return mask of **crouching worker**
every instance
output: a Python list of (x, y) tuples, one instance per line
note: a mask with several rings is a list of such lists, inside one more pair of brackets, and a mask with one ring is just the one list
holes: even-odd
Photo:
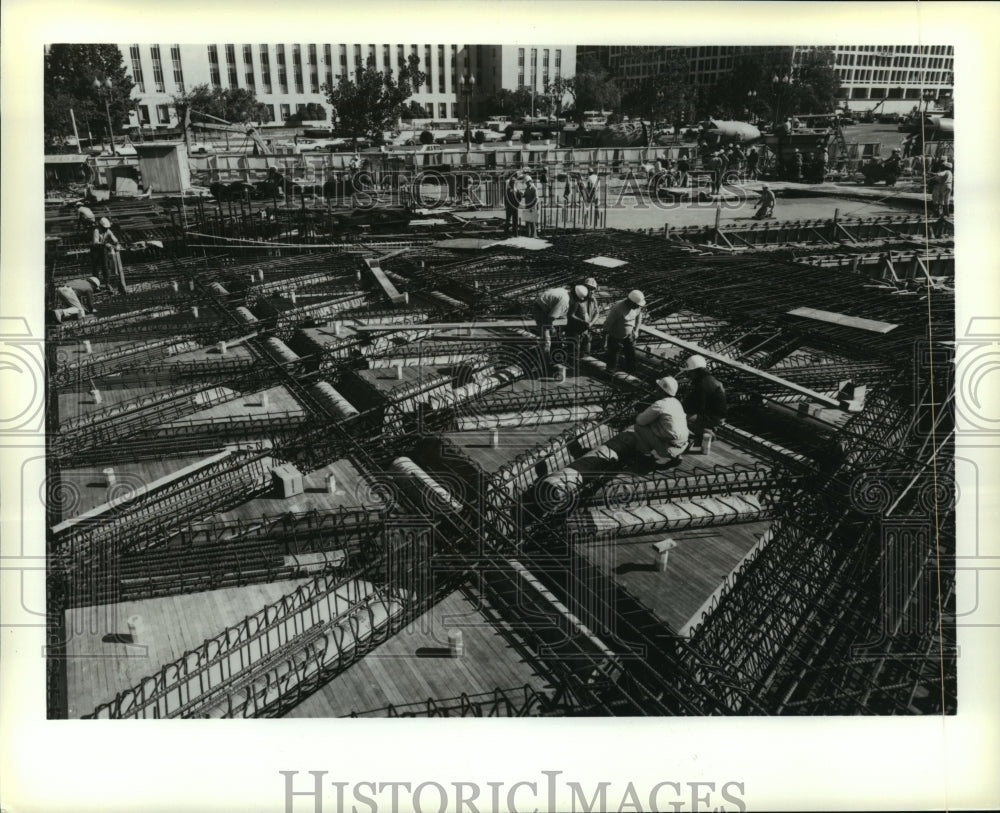
[(680, 464), (682, 454), (689, 449), (687, 420), (681, 402), (675, 397), (678, 390), (678, 383), (673, 377), (667, 376), (655, 382), (665, 395), (638, 414), (635, 422), (636, 448), (641, 455), (645, 455), (655, 468), (673, 468)]
[(688, 425), (697, 442), (701, 444), (701, 438), (706, 430), (713, 431), (726, 420), (727, 402), (725, 390), (722, 384), (708, 372), (706, 359), (697, 353), (686, 359), (684, 372), (690, 375), (690, 387), (685, 396), (683, 403)]
[(100, 280), (96, 277), (90, 277), (86, 279), (75, 279), (63, 284), (57, 285), (56, 290), (60, 303), (65, 307), (56, 307), (51, 314), (57, 323), (61, 323), (64, 319), (76, 317), (82, 319), (87, 315), (96, 313), (93, 303), (93, 295), (101, 286)]
[(765, 184), (762, 188), (759, 207), (752, 219), (766, 219), (773, 216), (773, 212), (776, 202), (776, 198), (772, 190)]

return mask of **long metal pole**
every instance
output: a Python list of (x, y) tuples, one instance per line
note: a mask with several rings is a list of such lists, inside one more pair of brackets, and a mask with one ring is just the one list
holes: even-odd
[(104, 98), (109, 129), (109, 136), (111, 143), (112, 154), (117, 156), (115, 145), (109, 105), (109, 93), (107, 93)]
[(73, 128), (74, 136), (76, 139), (78, 153), (82, 153), (82, 148), (76, 121), (73, 109), (70, 107), (71, 120)]

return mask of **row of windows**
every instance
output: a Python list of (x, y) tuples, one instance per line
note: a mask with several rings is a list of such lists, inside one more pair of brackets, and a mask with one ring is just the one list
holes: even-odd
[[(152, 45), (150, 49), (150, 56), (153, 72), (153, 79), (156, 92), (162, 93), (166, 92), (166, 86), (160, 47), (159, 45)], [(141, 53), (139, 44), (132, 44), (129, 48), (133, 79), (140, 93), (146, 93), (145, 79), (141, 63)], [(172, 45), (170, 50), (173, 70), (173, 78), (176, 91), (182, 94), (185, 90), (179, 45)]]
[(954, 55), (954, 47), (941, 45), (935, 46), (919, 46), (887, 45), (875, 46), (869, 45), (867, 46), (838, 46), (834, 49), (839, 52), (870, 52), (888, 54), (896, 53), (942, 55)]
[[(227, 86), (233, 89), (240, 87), (240, 72), (234, 44), (225, 44)], [(210, 83), (217, 88), (223, 87), (223, 75), (218, 45), (208, 45), (207, 49)], [(269, 44), (259, 44), (260, 76), (263, 94), (273, 93), (270, 63)], [(242, 47), (243, 69), (242, 74), (245, 87), (256, 92), (257, 88), (253, 60), (253, 46), (245, 43)], [(133, 79), (140, 93), (146, 93), (146, 83), (142, 67), (140, 45), (134, 44), (129, 47)], [(150, 51), (155, 89), (159, 94), (167, 91), (159, 45), (152, 45)], [(308, 47), (309, 86), (312, 93), (320, 93), (319, 64), (317, 46), (311, 43)], [(273, 45), (278, 69), (279, 93), (289, 93), (285, 45)], [(295, 93), (305, 92), (301, 45), (295, 44), (292, 56)], [(177, 92), (185, 92), (180, 46), (172, 45), (171, 52), (174, 84)], [(437, 91), (445, 93), (445, 46), (439, 45), (437, 49)], [(433, 87), (432, 46), (426, 45), (422, 62), (427, 74), (425, 89), (430, 93)], [(334, 80), (331, 45), (324, 45), (325, 82), (331, 86)], [(458, 46), (450, 45), (452, 88), (458, 88)], [(346, 45), (339, 45), (340, 76), (348, 76)], [(543, 83), (548, 84), (550, 49), (542, 49)], [(382, 69), (390, 70), (391, 45), (382, 45)], [(355, 69), (362, 69), (362, 45), (353, 45)], [(463, 75), (472, 73), (470, 66), (472, 46), (466, 45)], [(561, 49), (555, 49), (555, 76), (559, 79), (561, 68)], [(404, 46), (397, 45), (396, 65), (406, 64)], [(367, 46), (367, 60), (376, 60), (376, 45)], [(483, 60), (483, 46), (477, 45), (475, 54), (480, 66)], [(537, 64), (537, 49), (531, 49), (532, 68)], [(412, 56), (420, 57), (417, 44), (413, 44), (410, 49)], [(475, 72), (478, 85), (483, 83), (482, 69)], [(520, 49), (519, 59), (523, 65), (524, 49)], [(492, 71), (493, 78), (498, 77), (495, 64)], [(533, 69), (533, 83), (537, 78)], [(500, 49), (494, 48), (494, 57)]]
[(842, 82), (883, 82), (913, 84), (951, 84), (953, 77), (951, 72), (940, 71), (926, 72), (918, 70), (902, 71), (838, 69), (838, 76)]
[(887, 54), (862, 55), (846, 54), (836, 54), (836, 66), (856, 66), (883, 65), (890, 64), (894, 67), (920, 67), (934, 69), (951, 68), (953, 64), (953, 59), (944, 57), (912, 56), (894, 56)]

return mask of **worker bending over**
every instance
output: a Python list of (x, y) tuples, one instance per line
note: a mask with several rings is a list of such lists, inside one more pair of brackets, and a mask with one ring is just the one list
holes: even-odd
[(655, 468), (671, 468), (680, 464), (682, 455), (689, 447), (689, 429), (683, 407), (676, 397), (679, 383), (672, 377), (668, 376), (655, 381), (665, 395), (638, 414), (633, 428), (636, 435), (636, 446), (640, 454), (645, 455)]
[(585, 286), (575, 286), (572, 295), (567, 288), (551, 288), (544, 291), (537, 297), (533, 305), (533, 316), (539, 332), (539, 340), (543, 360), (546, 364), (552, 361), (552, 335), (555, 320), (566, 318), (570, 310), (571, 302), (581, 302), (586, 299), (589, 292)]
[(619, 354), (624, 353), (624, 363), (623, 370), (630, 373), (634, 371), (636, 359), (635, 352), (635, 343), (642, 321), (642, 308), (647, 304), (644, 296), (640, 290), (633, 290), (623, 299), (613, 305), (609, 310), (604, 323), (604, 328), (607, 340), (607, 368), (611, 373), (617, 369)]
[(96, 312), (93, 303), (93, 294), (102, 287), (100, 280), (93, 276), (86, 279), (76, 279), (57, 285), (56, 290), (59, 298), (66, 307), (53, 309), (52, 315), (57, 323), (61, 323), (64, 319), (74, 317), (81, 319), (88, 315)]
[(700, 355), (696, 354), (689, 357), (682, 372), (690, 376), (690, 386), (683, 400), (683, 405), (689, 427), (697, 443), (701, 443), (701, 438), (705, 430), (714, 430), (725, 421), (727, 410), (727, 404), (724, 386), (708, 372), (706, 359)]
[(753, 216), (754, 219), (765, 219), (773, 216), (773, 212), (776, 202), (776, 198), (773, 191), (765, 184), (762, 188), (759, 208)]
[[(589, 355), (591, 351), (591, 331), (599, 313), (599, 306), (595, 298), (598, 285), (595, 279), (591, 276), (581, 285), (577, 285), (575, 289), (576, 296), (572, 299), (569, 309), (567, 318), (566, 335), (574, 339), (578, 355)], [(580, 294), (585, 294), (584, 299), (580, 298)]]

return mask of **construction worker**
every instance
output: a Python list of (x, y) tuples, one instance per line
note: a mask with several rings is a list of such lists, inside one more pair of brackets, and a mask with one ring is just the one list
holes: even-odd
[(81, 319), (88, 315), (96, 313), (93, 303), (93, 294), (102, 287), (100, 280), (94, 276), (84, 279), (75, 279), (57, 285), (56, 291), (65, 308), (56, 308), (51, 312), (56, 323), (61, 323), (66, 319), (74, 316)]
[(932, 179), (933, 186), (932, 195), (932, 200), (934, 215), (941, 218), (946, 217), (950, 212), (951, 198), (953, 183), (952, 163), (943, 160), (940, 165), (940, 170), (935, 173)]
[(127, 290), (119, 252), (119, 241), (111, 229), (111, 224), (107, 217), (102, 217), (93, 233), (92, 240), (92, 251), (99, 247), (102, 253), (101, 264), (101, 272), (102, 282), (110, 288), (114, 277), (118, 285), (120, 293), (125, 294)]
[(773, 216), (773, 210), (776, 202), (776, 198), (773, 191), (767, 185), (763, 185), (762, 188), (759, 208), (753, 216), (753, 219), (765, 219)]
[(524, 207), (521, 213), (522, 219), (525, 225), (525, 233), (527, 237), (534, 238), (538, 236), (537, 227), (539, 216), (538, 191), (534, 184), (534, 180), (530, 174), (525, 174), (525, 186), (523, 200)]
[(591, 330), (597, 318), (599, 311), (599, 307), (595, 297), (598, 286), (594, 278), (589, 278), (582, 284), (575, 287), (575, 296), (571, 301), (567, 317), (566, 336), (575, 339), (576, 348), (579, 355), (589, 355), (591, 351)]
[(586, 298), (587, 290), (585, 286), (576, 286), (572, 294), (565, 288), (551, 288), (544, 291), (537, 297), (533, 305), (533, 317), (539, 332), (539, 340), (543, 359), (546, 363), (552, 360), (552, 342), (553, 324), (555, 320), (565, 318), (568, 314), (573, 299), (580, 301)]
[(635, 368), (635, 342), (638, 335), (642, 320), (641, 310), (647, 303), (641, 291), (633, 290), (623, 299), (616, 303), (609, 309), (604, 325), (607, 342), (607, 369), (612, 372), (617, 369), (619, 353), (624, 353), (624, 371), (631, 373)]
[(504, 198), (505, 218), (504, 233), (511, 232), (514, 237), (517, 237), (519, 232), (519, 210), (521, 199), (521, 193), (516, 184), (517, 179), (515, 174), (511, 174), (504, 188), (503, 196)]
[(682, 406), (676, 397), (678, 390), (678, 383), (673, 377), (667, 376), (657, 380), (656, 383), (664, 395), (637, 415), (633, 429), (636, 436), (636, 446), (639, 453), (646, 456), (655, 468), (673, 468), (680, 464), (682, 456), (690, 446), (688, 423)]
[(706, 359), (702, 355), (694, 354), (687, 359), (682, 372), (690, 377), (690, 385), (682, 403), (687, 417), (687, 423), (696, 443), (701, 443), (700, 439), (705, 430), (713, 430), (725, 421), (727, 410), (726, 396), (723, 385), (708, 372)]

